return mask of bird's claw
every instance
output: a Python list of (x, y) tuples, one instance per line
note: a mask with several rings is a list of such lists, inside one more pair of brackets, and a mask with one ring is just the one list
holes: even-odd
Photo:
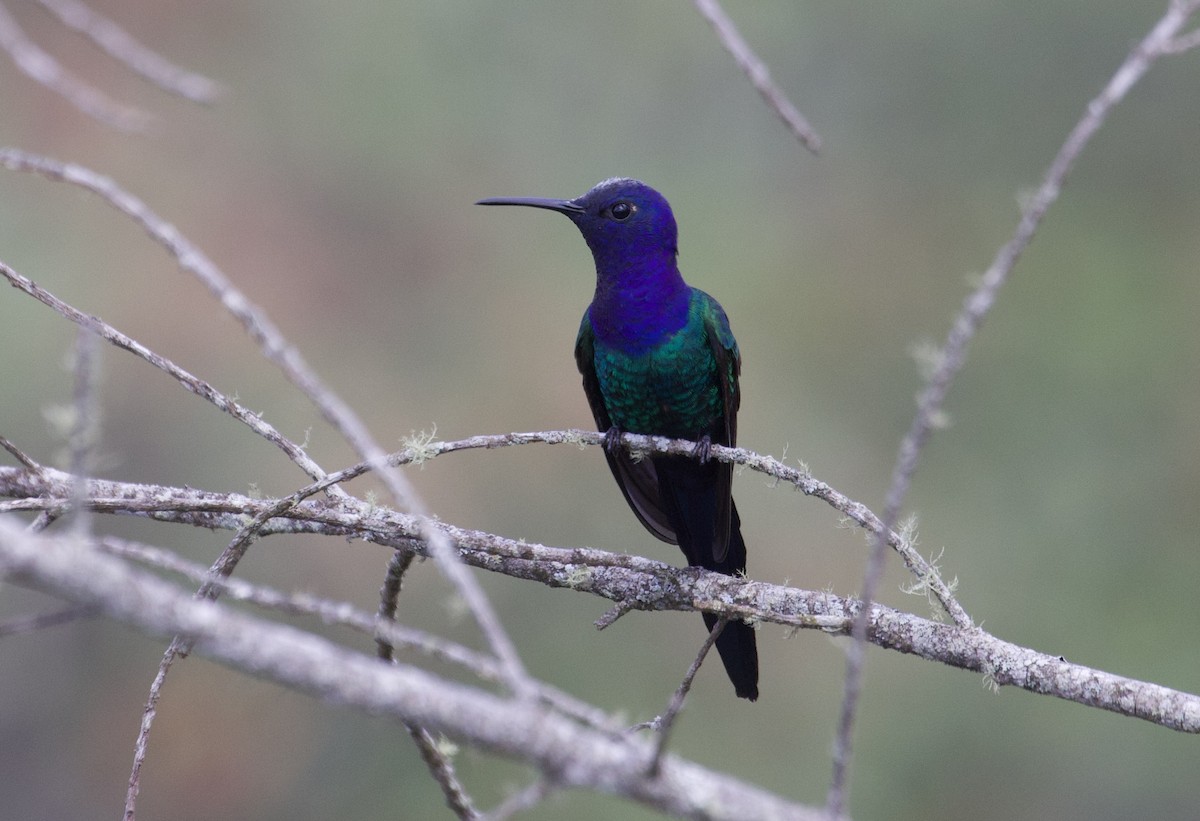
[(603, 439), (603, 446), (607, 453), (612, 454), (616, 454), (620, 447), (621, 441), (621, 431), (616, 425), (612, 425), (605, 433)]
[(711, 458), (711, 448), (712, 444), (710, 435), (705, 435), (697, 442), (694, 453), (701, 465), (707, 464)]

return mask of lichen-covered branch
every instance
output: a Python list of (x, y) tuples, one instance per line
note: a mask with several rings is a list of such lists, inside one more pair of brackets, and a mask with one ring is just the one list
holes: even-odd
[[(725, 616), (846, 635), (862, 604), (855, 599), (708, 572), (697, 568), (679, 568), (641, 557), (587, 548), (565, 548), (529, 543), (435, 521), (434, 525), (467, 565), (558, 588), (590, 593), (639, 611), (702, 610)], [(1008, 685), (1138, 718), (1188, 733), (1200, 733), (1200, 697), (1150, 683), (1121, 677), (1007, 642), (975, 627), (943, 624), (876, 604), (869, 621), (867, 639), (877, 646), (979, 673), (998, 685)], [(94, 512), (130, 515), (209, 528), (238, 530), (246, 519), (278, 505), (278, 500), (155, 485), (144, 485), (89, 479), (85, 504)], [(418, 517), (348, 497), (343, 499), (314, 499), (299, 503), (262, 525), (261, 535), (299, 532), (346, 536), (430, 555)], [(55, 511), (71, 504), (71, 476), (45, 466), (38, 471), (23, 467), (0, 467), (0, 504), (0, 513), (18, 511)]]

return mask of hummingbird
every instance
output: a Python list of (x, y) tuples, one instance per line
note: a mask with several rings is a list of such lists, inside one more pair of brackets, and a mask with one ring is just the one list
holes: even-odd
[[(731, 495), (732, 465), (709, 458), (712, 443), (733, 447), (736, 443), (736, 417), (740, 402), (740, 353), (724, 310), (714, 298), (684, 281), (677, 265), (677, 225), (668, 201), (649, 185), (631, 178), (610, 178), (576, 199), (490, 198), (476, 204), (525, 206), (551, 210), (565, 215), (579, 228), (595, 260), (596, 284), (593, 299), (583, 315), (575, 346), (575, 359), (596, 425), (605, 433), (605, 454), (613, 476), (638, 520), (654, 537), (681, 547), (688, 564), (732, 576), (746, 573), (746, 552), (738, 512)], [(715, 646), (738, 696), (753, 701), (758, 697), (758, 663), (754, 628), (740, 620), (731, 620), (718, 637)], [(618, 445), (622, 431), (697, 441), (695, 456), (653, 455), (638, 461)], [(703, 619), (711, 632), (719, 617), (706, 612)]]

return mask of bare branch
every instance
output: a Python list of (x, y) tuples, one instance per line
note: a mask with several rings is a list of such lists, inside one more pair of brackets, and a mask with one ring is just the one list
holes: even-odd
[(94, 316), (87, 315), (63, 301), (0, 261), (0, 274), (14, 287), (38, 300), (69, 320), (79, 325), (91, 327), (97, 335), (114, 345), (135, 355), (171, 376), (189, 391), (224, 411), (279, 448), (311, 477), (318, 480), (324, 477), (324, 471), (309, 458), (300, 447), (280, 433), (258, 415), (230, 399), (208, 384)]
[(622, 601), (614, 605), (608, 610), (598, 619), (594, 622), (594, 626), (599, 630), (607, 629), (619, 619), (630, 612), (634, 609), (632, 604)]
[(481, 818), (472, 800), (458, 778), (453, 763), (430, 732), (419, 725), (404, 722), (404, 726), (415, 743), (423, 761), (434, 779), (442, 790), (447, 805), (457, 818), (469, 821)]
[(41, 511), (32, 523), (26, 528), (31, 532), (36, 533), (41, 532), (47, 528), (55, 521), (59, 518), (61, 514), (48, 511)]
[[(375, 639), (378, 643), (391, 647), (401, 647), (465, 670), (484, 682), (497, 683), (502, 680), (501, 670), (493, 658), (443, 638), (367, 613), (346, 603), (327, 600), (306, 593), (287, 593), (232, 577), (214, 580), (209, 569), (185, 560), (163, 549), (106, 535), (96, 542), (96, 547), (106, 553), (177, 574), (194, 582), (216, 584), (226, 598), (250, 603), (266, 609), (290, 614), (316, 616), (324, 624), (344, 626)], [(603, 712), (549, 685), (538, 684), (538, 699), (546, 705), (587, 725), (613, 732), (619, 729)]]
[[(408, 550), (395, 550), (388, 565), (385, 582), (380, 592), (380, 606), (378, 612), (379, 618), (394, 623), (404, 576), (407, 572), (416, 554)], [(392, 660), (394, 648), (390, 642), (381, 638), (378, 643), (378, 657), (386, 661)]]
[[(0, 149), (0, 164), (13, 170), (36, 172), (52, 179), (79, 185), (96, 194), (141, 225), (156, 240), (173, 254), (182, 268), (196, 276), (247, 331), (267, 360), (277, 365), (283, 373), (318, 409), (324, 417), (347, 441), (362, 460), (374, 468), (398, 504), (428, 521), (429, 514), (420, 498), (403, 474), (386, 468), (386, 453), (377, 445), (355, 412), (327, 387), (263, 311), (248, 300), (215, 265), (172, 226), (157, 216), (141, 201), (116, 185), (112, 180), (77, 165), (66, 164), (12, 149)], [(512, 643), (481, 588), (462, 566), (434, 527), (426, 533), (434, 559), (467, 604), (477, 624), (506, 670), (509, 686), (518, 692), (527, 689), (528, 677)], [(320, 468), (308, 475), (322, 479)]]
[[(140, 775), (148, 749), (149, 735), (155, 720), (163, 686), (175, 661), (188, 655), (192, 649), (191, 639), (180, 635), (175, 635), (165, 650), (151, 685), (135, 745), (135, 753), (127, 789), (124, 816), (127, 821), (134, 821), (136, 814), (136, 804), (140, 789)], [(220, 580), (230, 577), (262, 525), (273, 511), (265, 511), (240, 529), (212, 565), (194, 596), (199, 599), (215, 600), (224, 589), (218, 584)], [(286, 498), (276, 507), (283, 509), (292, 502)]]
[(29, 77), (65, 99), (77, 109), (101, 123), (120, 131), (133, 133), (145, 131), (151, 121), (150, 115), (138, 109), (116, 102), (99, 90), (76, 77), (65, 69), (50, 55), (30, 40), (4, 5), (0, 4), (0, 50), (7, 52), (17, 68)]
[[(1104, 122), (1108, 114), (1158, 58), (1170, 53), (1173, 39), (1200, 5), (1200, 0), (1171, 0), (1167, 11), (1141, 42), (1136, 45), (1098, 96), (1089, 102), (1084, 114), (1066, 138), (1045, 175), (1041, 185), (1024, 210), (1013, 237), (998, 252), (975, 291), (967, 297), (941, 351), (938, 364), (919, 396), (917, 413), (899, 449), (885, 502), (882, 532), (889, 532), (895, 526), (922, 450), (940, 416), (949, 385), (964, 364), (969, 343), (979, 329), (1020, 256), (1032, 240), (1047, 210), (1056, 200), (1078, 156)], [(875, 542), (864, 575), (861, 597), (867, 605), (856, 619), (854, 645), (848, 650), (843, 699), (835, 742), (831, 782), (827, 798), (827, 810), (835, 817), (842, 812), (852, 751), (852, 734), (865, 661), (865, 647), (869, 609), (883, 575), (886, 541), (881, 535)]]
[[(820, 499), (869, 532), (878, 534), (882, 527), (880, 520), (864, 505), (851, 499), (813, 476), (806, 470), (791, 467), (770, 456), (761, 455), (743, 448), (730, 448), (713, 444), (711, 448), (711, 457), (746, 467), (789, 483), (806, 495)], [(475, 449), (491, 449), (532, 444), (573, 444), (577, 446), (594, 446), (602, 443), (605, 436), (597, 431), (569, 430), (529, 432), (475, 436), (453, 441), (436, 441), (412, 445), (387, 457), (390, 465), (419, 464), (444, 454)], [(902, 535), (890, 530), (886, 541), (899, 555), (921, 584), (927, 584), (958, 626), (971, 626), (971, 621), (935, 568), (926, 561)], [(685, 440), (678, 440), (625, 433), (620, 441), (633, 452), (695, 457), (695, 443)], [(298, 491), (287, 499), (298, 501), (314, 494), (332, 483), (345, 483), (370, 471), (370, 466), (364, 462), (330, 474), (319, 482)], [(610, 623), (627, 611), (614, 613)], [(283, 513), (282, 508), (271, 515)]]
[[(423, 728), (407, 724), (406, 728), (417, 747), (432, 776), (441, 788), (448, 806), (461, 819), (477, 819), (479, 815), (470, 797), (457, 777), (452, 761), (442, 750), (435, 739)], [(381, 593), (378, 619), (393, 626), (403, 579), (416, 554), (406, 548), (393, 551)], [(377, 638), (377, 655), (381, 660), (391, 662), (394, 656), (394, 643), (380, 634)]]
[(725, 13), (717, 0), (694, 0), (694, 4), (701, 15), (710, 23), (723, 47), (727, 50), (758, 92), (800, 142), (815, 155), (819, 151), (821, 140), (815, 131), (778, 86), (771, 80), (768, 68), (757, 56), (743, 38), (732, 21)]
[(208, 104), (215, 102), (222, 89), (213, 80), (175, 65), (156, 52), (143, 45), (110, 19), (96, 12), (78, 0), (37, 0), (40, 4), (56, 16), (62, 24), (84, 35), (109, 55), (166, 92), (174, 94), (195, 103)]
[(658, 737), (653, 758), (649, 770), (651, 776), (659, 773), (663, 756), (674, 724), (683, 707), (687, 695), (690, 690), (695, 677), (707, 655), (729, 622), (727, 617), (719, 618), (702, 644), (680, 684), (673, 693), (667, 709), (663, 715), (649, 724), (657, 731)]
[(40, 470), (40, 466), (10, 441), (7, 437), (0, 436), (0, 446), (16, 459), (20, 463), (30, 470), (35, 471)]
[(584, 727), (519, 697), (507, 699), (402, 665), (389, 666), (299, 631), (235, 612), (218, 603), (196, 599), (168, 583), (69, 540), (25, 533), (0, 519), (0, 575), (83, 604), (97, 605), (113, 618), (158, 636), (185, 635), (193, 642), (197, 651), (228, 665), (331, 702), (428, 728), (494, 753), (529, 763), (555, 785), (612, 793), (680, 817), (699, 819), (819, 819), (821, 813), (671, 755), (664, 757), (660, 776), (652, 779), (645, 770), (653, 750), (646, 741), (627, 735), (612, 735)]
[[(366, 461), (379, 469), (396, 499), (425, 516), (419, 500), (405, 479), (385, 468), (385, 456), (353, 412), (324, 385), (261, 310), (252, 305), (203, 254), (141, 202), (108, 179), (87, 170), (18, 152), (6, 152), (1, 158), (11, 169), (36, 171), (54, 179), (74, 182), (94, 192), (137, 222), (174, 255), (182, 267), (196, 275), (259, 343), (265, 357), (279, 365), (289, 379), (314, 403)], [(510, 685), (525, 692), (531, 688), (515, 650), (479, 587), (458, 567), (457, 560), (435, 532), (429, 535), (436, 559), (466, 600), (503, 663)], [(150, 692), (138, 738), (127, 797), (126, 818), (133, 819), (139, 786), (139, 776), (163, 683), (175, 658), (191, 649), (187, 641), (177, 636), (166, 650)], [(454, 776), (452, 766), (425, 730), (410, 726), (409, 730), (455, 811), (463, 818), (474, 818), (477, 814)], [(280, 501), (280, 511), (266, 511), (242, 528), (212, 567), (213, 576), (224, 578), (230, 576), (264, 522), (304, 496)], [(199, 596), (215, 598), (219, 590), (209, 580), (197, 591)], [(338, 490), (332, 482), (317, 482), (325, 489)], [(318, 480), (325, 474), (317, 468), (309, 474)]]
[(136, 802), (140, 792), (140, 776), (148, 751), (149, 737), (157, 712), (157, 708), (168, 672), (181, 647), (181, 640), (177, 636), (172, 638), (151, 684), (135, 741), (134, 756), (127, 785), (126, 798), (123, 817), (125, 821), (134, 821), (136, 814)]
[[(333, 482), (321, 482), (326, 473), (304, 451), (255, 414), (181, 368), (95, 317), (83, 314), (0, 261), (0, 272), (13, 286), (41, 302), (81, 327), (81, 333), (95, 333), (107, 341), (134, 354), (170, 375), (191, 392), (203, 398), (240, 421), (284, 451), (290, 459), (318, 481), (318, 488), (332, 488)], [(135, 758), (128, 786), (125, 817), (133, 820), (139, 787), (140, 773), (163, 684), (174, 660), (180, 655), (186, 655), (190, 648), (186, 639), (175, 637), (165, 652), (149, 694), (135, 747)], [(214, 564), (211, 571), (217, 577), (230, 575), (256, 535), (258, 528), (277, 511), (262, 511), (261, 518), (244, 525)], [(207, 583), (196, 594), (203, 597), (215, 597), (217, 590)], [(280, 511), (295, 501), (289, 499), (279, 500)], [(5, 162), (4, 152), (0, 152), (0, 164)]]
[[(813, 476), (804, 468), (794, 468), (772, 457), (761, 455), (743, 448), (733, 448), (712, 444), (711, 457), (751, 469), (790, 484), (805, 494), (824, 501), (851, 521), (871, 533), (883, 533), (882, 522), (866, 505), (851, 499)], [(572, 444), (578, 446), (594, 446), (604, 443), (605, 434), (593, 431), (570, 429), (554, 431), (522, 432), (474, 436), (452, 441), (430, 441), (412, 444), (388, 457), (389, 465), (419, 464), (442, 455), (466, 450), (511, 447), (532, 444)], [(967, 628), (972, 622), (936, 569), (899, 533), (889, 529), (886, 541), (897, 553), (921, 586), (929, 589), (957, 625)], [(696, 459), (696, 442), (625, 433), (619, 441), (633, 453), (639, 455), (651, 454), (678, 455)], [(361, 463), (329, 475), (328, 480), (343, 483), (362, 475), (370, 470), (367, 464)], [(624, 613), (614, 612), (604, 625), (610, 624)]]
[[(38, 174), (51, 180), (69, 183), (91, 192), (142, 227), (152, 239), (168, 251), (182, 270), (194, 276), (244, 328), (247, 333), (260, 347), (267, 359), (280, 366), (288, 377), (308, 395), (324, 388), (315, 377), (307, 376), (307, 367), (273, 324), (231, 282), (219, 268), (171, 224), (161, 218), (139, 199), (116, 184), (112, 179), (75, 164), (65, 163), (12, 148), (2, 148), (0, 152), (0, 165), (10, 170)], [(325, 476), (324, 472), (304, 455), (298, 446), (293, 445), (284, 451), (316, 480)], [(181, 380), (188, 389), (205, 398), (210, 397), (195, 388), (200, 380)], [(77, 321), (74, 317), (56, 308), (68, 318)], [(339, 493), (337, 487), (330, 487), (330, 493)]]
[[(699, 610), (726, 617), (753, 620), (847, 636), (862, 603), (821, 591), (811, 591), (731, 577), (694, 568), (678, 568), (638, 556), (581, 548), (557, 548), (433, 522), (468, 565), (554, 587), (588, 593), (644, 611)], [(985, 674), (992, 681), (1142, 719), (1184, 732), (1200, 733), (1200, 697), (1153, 684), (1117, 676), (1006, 642), (977, 628), (945, 625), (879, 605), (872, 605), (867, 640), (881, 647)], [(246, 517), (277, 506), (278, 500), (253, 499), (240, 494), (216, 494), (185, 488), (94, 480), (89, 483), (89, 507), (98, 512), (138, 515), (210, 528), (241, 529)], [(305, 501), (263, 526), (262, 534), (303, 532), (355, 537), (394, 548), (405, 547), (428, 556), (429, 552), (418, 517), (353, 499), (334, 500)], [(70, 503), (71, 476), (48, 467), (40, 473), (0, 465), (0, 496), (16, 497), (19, 501), (0, 503), (0, 511), (57, 509)]]

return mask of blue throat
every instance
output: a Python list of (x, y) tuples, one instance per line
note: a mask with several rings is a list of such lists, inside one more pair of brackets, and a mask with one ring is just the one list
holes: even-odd
[(597, 284), (589, 316), (597, 341), (601, 344), (635, 356), (654, 348), (687, 324), (691, 291), (677, 269), (674, 251), (630, 254), (628, 248), (600, 249), (593, 248), (597, 264)]

